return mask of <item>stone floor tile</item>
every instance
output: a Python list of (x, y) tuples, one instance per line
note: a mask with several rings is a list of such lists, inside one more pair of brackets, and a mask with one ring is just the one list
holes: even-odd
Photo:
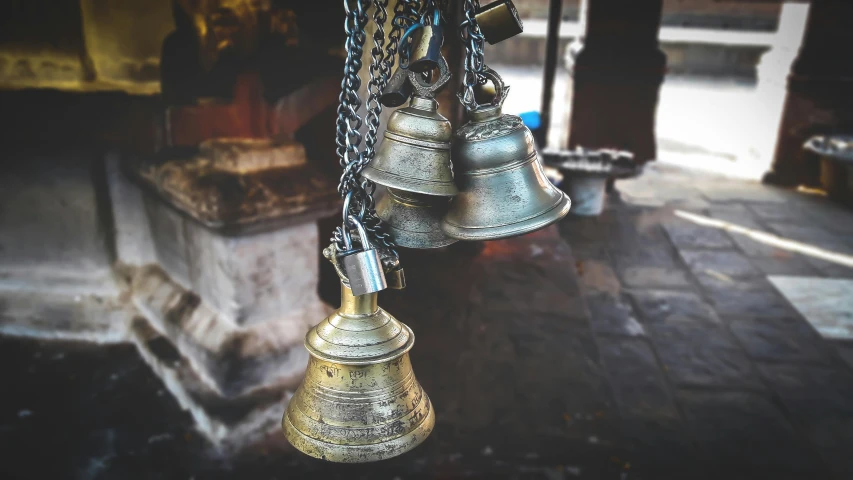
[(761, 365), (759, 368), (762, 375), (776, 392), (796, 425), (829, 467), (832, 473), (832, 478), (843, 479), (853, 478), (853, 429), (853, 404), (850, 400), (853, 396), (853, 374), (848, 370), (810, 366), (786, 365)]
[(628, 288), (676, 289), (685, 289), (693, 287), (684, 268), (676, 267), (638, 266), (623, 266), (618, 272), (623, 285)]
[(653, 351), (645, 339), (617, 337), (599, 337), (598, 344), (602, 362), (608, 375), (617, 406), (623, 418), (633, 418), (678, 419), (678, 414), (667, 387), (665, 378), (658, 364)]
[(848, 480), (853, 477), (853, 457), (850, 453), (853, 449), (853, 417), (827, 417), (825, 418), (798, 421), (808, 442), (812, 444), (828, 467), (834, 480)]
[(610, 259), (607, 247), (603, 244), (599, 243), (578, 243), (571, 246), (572, 255), (576, 261), (587, 261), (592, 260), (609, 263)]
[(733, 334), (738, 339), (749, 356), (755, 359), (760, 360), (796, 363), (819, 363), (832, 364), (832, 358), (827, 352), (827, 345), (802, 317), (793, 317), (761, 318), (748, 317), (740, 318), (725, 318)]
[(593, 331), (598, 334), (629, 336), (645, 336), (645, 331), (641, 323), (637, 321), (630, 303), (622, 297), (599, 293), (584, 296), (590, 315), (590, 324)]
[(572, 246), (583, 244), (605, 244), (610, 233), (612, 225), (611, 223), (603, 221), (597, 217), (581, 217), (569, 215), (565, 219), (558, 223), (558, 229), (562, 237)]
[(641, 244), (616, 250), (611, 249), (610, 253), (614, 263), (619, 270), (629, 267), (636, 266), (661, 267), (676, 268), (678, 265), (676, 260), (675, 253), (669, 245), (663, 244), (656, 244), (646, 245)]
[(691, 250), (681, 250), (680, 253), (685, 262), (694, 274), (720, 274), (728, 277), (737, 278), (746, 278), (760, 275), (760, 272), (752, 265), (747, 257), (735, 251)]
[(755, 216), (762, 220), (771, 222), (778, 221), (798, 221), (802, 219), (802, 213), (799, 209), (793, 208), (789, 205), (765, 204), (750, 204), (748, 207)]
[(743, 228), (758, 230), (764, 230), (764, 227), (757, 221), (757, 217), (753, 213), (746, 205), (738, 204), (720, 204), (710, 206), (707, 210), (710, 217), (715, 219), (724, 221)]
[(697, 224), (681, 218), (673, 218), (665, 223), (663, 227), (672, 243), (679, 249), (714, 249), (731, 248), (733, 244), (724, 231), (713, 227)]
[(773, 232), (786, 239), (795, 241), (818, 247), (825, 248), (825, 246), (838, 244), (844, 245), (846, 239), (841, 235), (814, 225), (805, 224), (802, 222), (768, 222), (768, 226)]
[(794, 416), (802, 418), (820, 417), (828, 415), (853, 417), (853, 374), (846, 369), (811, 365), (762, 364), (758, 366), (761, 374), (772, 388), (781, 398), (786, 407)]
[(680, 292), (657, 290), (635, 290), (630, 293), (637, 308), (642, 322), (648, 324), (671, 324), (675, 323), (694, 324), (719, 324), (719, 319), (713, 309), (696, 294), (689, 292)]
[[(816, 276), (820, 272), (813, 266), (801, 255), (787, 253), (783, 255), (765, 256), (759, 256), (750, 258), (752, 264), (766, 275), (806, 276)], [(745, 252), (749, 255), (751, 253)]]
[(677, 398), (684, 412), (688, 426), (701, 451), (707, 455), (710, 467), (721, 474), (712, 478), (795, 478), (810, 479), (827, 478), (826, 468), (817, 456), (810, 451), (780, 409), (766, 397), (760, 394), (740, 392), (680, 391)]
[[(793, 256), (795, 253), (766, 242), (761, 241), (748, 235), (736, 232), (729, 232), (730, 236), (739, 249), (748, 256), (752, 258), (781, 258)], [(764, 230), (758, 230), (758, 232), (769, 233)]]
[(813, 267), (824, 276), (830, 278), (853, 278), (853, 267), (848, 266), (814, 257), (804, 257), (807, 263)]
[(721, 328), (713, 326), (702, 326), (678, 324), (658, 324), (646, 326), (647, 331), (652, 339), (665, 370), (674, 383), (680, 386), (691, 386), (759, 389), (763, 388), (749, 359)]
[(772, 317), (789, 316), (796, 313), (788, 301), (768, 282), (766, 278), (738, 279), (727, 278), (722, 276), (704, 274), (696, 276), (716, 312), (722, 316), (761, 316)]
[(842, 340), (853, 340), (853, 280), (806, 277), (773, 276), (768, 279), (785, 297), (822, 337), (829, 339)]
[(707, 468), (697, 454), (683, 424), (680, 420), (626, 418), (622, 421), (622, 433), (628, 445), (625, 457), (631, 466), (628, 480), (635, 475), (640, 479), (703, 479)]
[(837, 352), (844, 362), (853, 370), (853, 342), (849, 341), (835, 341), (837, 342), (832, 342), (836, 347)]
[(618, 296), (622, 288), (618, 278), (610, 263), (594, 260), (577, 260), (575, 266), (577, 276), (580, 283), (585, 294), (608, 294), (612, 296)]

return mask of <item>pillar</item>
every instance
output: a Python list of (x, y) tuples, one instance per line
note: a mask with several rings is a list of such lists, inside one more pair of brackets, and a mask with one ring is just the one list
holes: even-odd
[(588, 148), (616, 148), (631, 151), (640, 163), (656, 159), (656, 147), (654, 129), (659, 90), (665, 73), (666, 57), (659, 47), (658, 40), (662, 9), (662, 0), (584, 0), (581, 11), (586, 27), (580, 48), (573, 56), (572, 74), (574, 82), (568, 147), (582, 146)]
[(812, 135), (826, 133), (853, 133), (853, 69), (853, 58), (850, 54), (850, 48), (853, 43), (853, 4), (847, 0), (813, 0), (809, 12), (805, 33), (802, 44), (787, 81), (787, 92), (772, 169), (765, 177), (765, 182), (788, 186), (818, 184), (819, 166), (816, 158), (802, 150), (803, 143)]

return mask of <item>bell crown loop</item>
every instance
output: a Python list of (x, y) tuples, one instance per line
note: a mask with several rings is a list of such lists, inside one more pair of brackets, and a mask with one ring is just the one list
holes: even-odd
[(431, 99), (445, 87), (451, 78), (451, 74), (446, 59), (440, 55), (438, 62), (439, 77), (434, 82), (430, 83), (425, 79), (423, 74), (410, 70), (408, 72), (409, 80), (415, 92), (415, 96), (412, 98), (421, 97)]
[(495, 96), (489, 104), (477, 104), (475, 99), (471, 98), (469, 102), (464, 93), (458, 93), (457, 96), (468, 112), (469, 118), (473, 121), (485, 121), (500, 116), (502, 107), (510, 90), (510, 86), (505, 84), (502, 78), (497, 72), (486, 65), (483, 65), (481, 76), (491, 81), (495, 87)]

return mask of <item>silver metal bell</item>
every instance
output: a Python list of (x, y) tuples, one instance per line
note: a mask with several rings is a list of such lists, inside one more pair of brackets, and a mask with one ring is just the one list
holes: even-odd
[(446, 235), (441, 228), (442, 219), (448, 208), (448, 199), (444, 197), (425, 195), (388, 188), (386, 193), (379, 200), (376, 205), (376, 212), (382, 221), (395, 244), (402, 247), (420, 249), (427, 249), (443, 247), (458, 241)]
[(438, 80), (427, 84), (421, 74), (409, 72), (409, 79), (415, 92), (408, 107), (397, 109), (389, 119), (386, 131), (374, 158), (362, 172), (362, 176), (378, 184), (399, 190), (437, 196), (454, 196), (458, 191), (454, 183), (451, 162), (451, 146), (452, 128), (449, 121), (438, 113), (438, 104), (433, 98), (436, 92), (448, 82), (450, 76), (446, 61), (441, 57)]
[(570, 200), (567, 195), (552, 185), (546, 176), (535, 149), (532, 134), (518, 116), (502, 114), (501, 108), (507, 89), (499, 75), (485, 66), (483, 74), (495, 84), (496, 94), (492, 104), (478, 106), (469, 112), (470, 121), (458, 129), (454, 134), (452, 152), (456, 182), (460, 192), (451, 201), (449, 210), (442, 223), (442, 229), (449, 236), (462, 240), (492, 240), (520, 235), (540, 229), (563, 218), (569, 212)]

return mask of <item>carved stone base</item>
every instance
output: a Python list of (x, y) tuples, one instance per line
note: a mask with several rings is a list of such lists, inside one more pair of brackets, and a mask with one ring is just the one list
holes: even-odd
[(83, 274), (62, 276), (60, 271), (40, 271), (36, 268), (28, 272), (3, 272), (5, 276), (0, 281), (0, 333), (12, 336), (19, 336), (53, 340), (85, 341), (97, 343), (115, 343), (126, 341), (128, 319), (132, 316), (133, 308), (127, 304), (126, 298), (107, 271), (90, 277)]
[(281, 311), (279, 319), (245, 326), (238, 326), (228, 320), (194, 293), (183, 288), (158, 267), (150, 266), (139, 269), (134, 275), (132, 282), (132, 301), (141, 314), (156, 331), (168, 338), (195, 373), (198, 379), (211, 391), (224, 398), (237, 398), (264, 389), (295, 389), (302, 377), (309, 356), (302, 345), (304, 335), (311, 326), (326, 317), (331, 309), (320, 301), (316, 294), (296, 291), (280, 291), (281, 296), (299, 296), (301, 300), (313, 298), (310, 308), (303, 308), (296, 312)]
[(131, 323), (130, 336), (145, 361), (162, 380), (166, 388), (176, 399), (182, 408), (190, 412), (200, 433), (209, 440), (215, 449), (225, 454), (232, 453), (268, 438), (280, 435), (280, 422), (286, 405), (293, 393), (289, 388), (268, 388), (235, 398), (224, 398), (217, 392), (209, 388), (206, 382), (200, 379), (192, 365), (167, 338), (155, 330), (144, 318), (138, 317)]

